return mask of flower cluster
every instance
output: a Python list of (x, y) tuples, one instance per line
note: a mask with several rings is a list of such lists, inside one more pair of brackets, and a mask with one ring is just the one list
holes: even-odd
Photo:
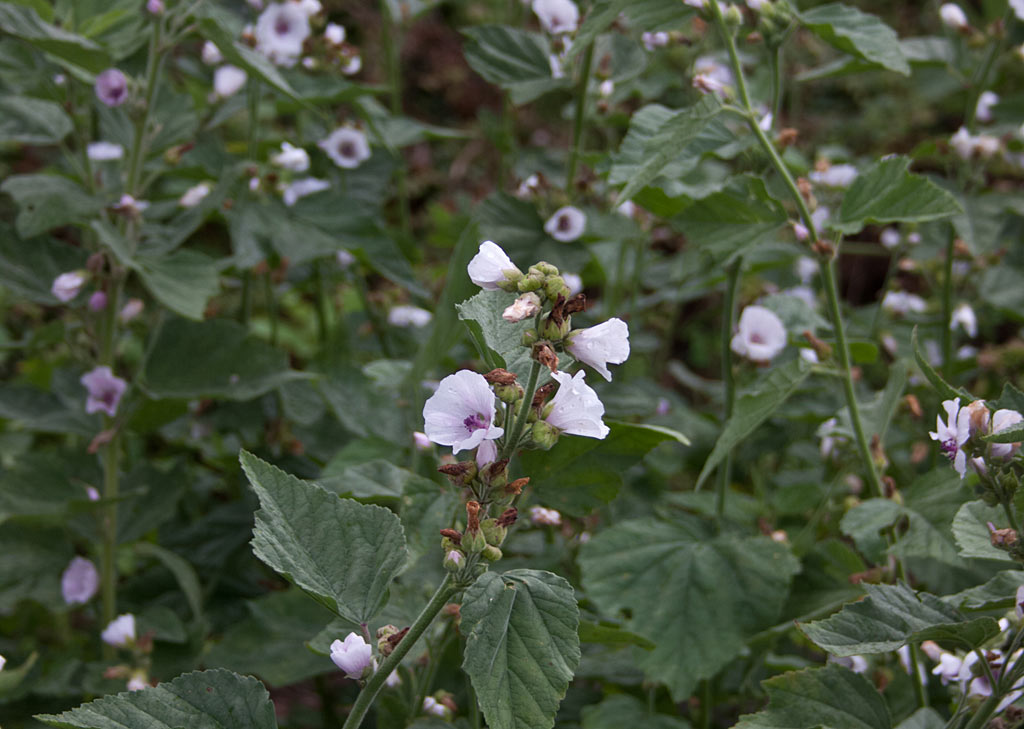
[(983, 477), (989, 476), (989, 465), (1001, 465), (1015, 454), (1020, 448), (1020, 443), (988, 443), (983, 440), (984, 436), (1000, 433), (1024, 422), (1024, 417), (1017, 411), (1009, 409), (1000, 409), (991, 414), (984, 400), (976, 400), (965, 406), (960, 407), (960, 397), (941, 403), (948, 417), (945, 423), (937, 416), (937, 430), (929, 433), (931, 439), (938, 442), (942, 451), (949, 459), (962, 479), (966, 474), (968, 462)]

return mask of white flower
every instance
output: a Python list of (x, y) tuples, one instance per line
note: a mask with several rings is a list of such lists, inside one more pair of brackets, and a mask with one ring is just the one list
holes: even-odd
[(121, 159), (124, 155), (124, 147), (119, 144), (102, 141), (87, 144), (87, 156), (90, 161), (108, 161)]
[(810, 257), (806, 256), (799, 256), (796, 261), (795, 268), (798, 277), (803, 284), (809, 283), (817, 273), (819, 269), (818, 263)]
[(668, 33), (664, 31), (648, 32), (642, 32), (641, 39), (642, 43), (648, 51), (654, 51), (656, 48), (666, 46), (670, 38)]
[(530, 518), (532, 523), (536, 525), (547, 526), (558, 526), (562, 524), (561, 515), (557, 510), (547, 508), (540, 506), (535, 506), (530, 508)]
[(599, 86), (599, 95), (603, 98), (609, 98), (614, 91), (614, 82), (610, 79), (604, 79)]
[(564, 206), (555, 212), (544, 225), (544, 231), (560, 242), (569, 242), (577, 239), (584, 233), (586, 226), (586, 216), (581, 210), (573, 206)]
[[(1019, 424), (1024, 421), (1024, 417), (1018, 411), (1006, 409), (1000, 409), (995, 412), (992, 417), (992, 432), (995, 433), (1001, 432)], [(996, 458), (1006, 458), (1010, 456), (1020, 447), (1020, 443), (993, 443), (991, 446), (991, 455)]]
[(215, 98), (223, 99), (231, 96), (238, 92), (245, 84), (247, 80), (247, 73), (243, 70), (237, 67), (230, 65), (225, 65), (216, 69), (213, 79), (214, 93)]
[(292, 206), (301, 198), (326, 190), (331, 186), (329, 181), (311, 177), (291, 181), (282, 191), (282, 199), (286, 206)]
[(559, 388), (551, 402), (552, 409), (545, 419), (547, 423), (563, 432), (575, 435), (604, 439), (611, 430), (601, 420), (605, 410), (595, 391), (584, 382), (585, 374), (581, 369), (574, 376), (563, 372), (553, 372), (551, 377), (559, 383)]
[(136, 318), (144, 310), (144, 304), (142, 300), (137, 298), (132, 298), (128, 300), (119, 313), (119, 320), (123, 323), (127, 323)]
[(322, 3), (318, 0), (290, 0), (295, 3), (310, 17), (316, 15), (322, 11)]
[(812, 181), (829, 187), (838, 188), (844, 188), (849, 186), (856, 177), (858, 173), (857, 169), (853, 165), (847, 164), (840, 164), (838, 165), (832, 165), (823, 171), (812, 171), (809, 176)]
[(536, 173), (530, 175), (519, 184), (515, 195), (520, 198), (528, 198), (539, 189), (540, 184), (539, 177)]
[(581, 276), (577, 274), (568, 272), (563, 272), (561, 275), (563, 280), (569, 291), (569, 297), (579, 293), (583, 290), (583, 282)]
[(51, 293), (60, 301), (66, 303), (72, 300), (78, 295), (86, 280), (84, 274), (78, 271), (61, 273), (54, 280), (51, 287)]
[(819, 448), (821, 457), (825, 459), (829, 458), (835, 451), (836, 446), (839, 441), (844, 440), (841, 436), (835, 436), (833, 434), (838, 424), (837, 418), (833, 417), (823, 422), (816, 431), (816, 435), (820, 438), (820, 444)]
[(1002, 144), (999, 138), (991, 135), (981, 134), (974, 138), (974, 148), (980, 157), (985, 158), (990, 158), (1000, 151)]
[(400, 675), (398, 673), (397, 669), (394, 669), (388, 676), (385, 680), (385, 685), (390, 688), (396, 687), (402, 683)]
[(517, 299), (503, 311), (502, 318), (507, 321), (514, 323), (536, 316), (541, 310), (541, 304), (539, 296), (531, 291), (517, 298)]
[(811, 213), (811, 219), (816, 229), (821, 229), (830, 217), (830, 209), (826, 206), (819, 206)]
[(348, 678), (358, 679), (363, 675), (364, 671), (372, 662), (372, 648), (361, 636), (351, 631), (343, 641), (335, 639), (330, 646), (330, 657), (337, 667), (343, 671)]
[(109, 623), (106, 628), (102, 631), (101, 637), (104, 642), (113, 646), (127, 646), (134, 643), (136, 637), (135, 628), (135, 616), (130, 613), (126, 613), (119, 616)]
[(133, 674), (127, 683), (126, 687), (128, 691), (140, 691), (150, 687), (149, 683), (144, 675), (137, 674)]
[(443, 704), (437, 701), (434, 696), (426, 696), (423, 701), (423, 711), (427, 714), (443, 718), (447, 718), (451, 710)]
[(150, 203), (144, 200), (138, 200), (129, 194), (123, 193), (114, 209), (121, 213), (133, 217), (138, 217), (149, 207)]
[(408, 305), (399, 305), (390, 309), (388, 313), (388, 321), (392, 326), (403, 327), (415, 327), (420, 328), (429, 324), (432, 318), (432, 313), (419, 307)]
[(965, 30), (969, 28), (969, 23), (966, 15), (962, 9), (955, 3), (944, 3), (940, 8), (940, 16), (942, 23), (951, 28), (957, 30)]
[(950, 143), (956, 153), (961, 159), (966, 160), (970, 159), (974, 152), (976, 144), (975, 139), (971, 136), (966, 128), (962, 126), (958, 130), (950, 139)]
[(907, 240), (908, 244), (913, 245), (918, 245), (921, 241), (921, 237), (920, 233), (916, 232), (912, 232), (907, 235)]
[(1009, 4), (1018, 20), (1024, 21), (1024, 0), (1009, 0)]
[(979, 97), (977, 103), (975, 116), (978, 121), (985, 123), (991, 122), (993, 118), (992, 109), (1000, 101), (1000, 97), (995, 93), (991, 91), (984, 91)]
[(199, 205), (202, 201), (211, 191), (210, 185), (206, 182), (202, 182), (190, 188), (183, 194), (179, 200), (179, 205), (186, 208), (191, 208)]
[(730, 68), (726, 65), (721, 63), (711, 56), (700, 56), (694, 62), (694, 74), (706, 77), (715, 84), (721, 87), (731, 86), (734, 85), (734, 77)]
[(335, 23), (328, 23), (323, 34), (326, 41), (334, 45), (340, 45), (345, 41), (346, 35), (345, 27)]
[(799, 357), (810, 364), (819, 364), (819, 359), (817, 353), (814, 349), (807, 347), (799, 348)]
[(684, 4), (699, 9), (703, 9), (704, 7), (705, 0), (683, 0)]
[(561, 61), (558, 55), (554, 54), (549, 54), (549, 66), (551, 73), (553, 79), (560, 79), (565, 78), (565, 74), (561, 64)]
[(817, 299), (813, 289), (805, 285), (801, 285), (788, 288), (781, 291), (779, 295), (789, 296), (800, 300), (804, 302), (811, 308), (817, 307)]
[(759, 128), (763, 131), (768, 132), (772, 129), (774, 121), (774, 116), (772, 112), (768, 112), (763, 115), (758, 124)]
[(490, 240), (481, 243), (478, 252), (468, 264), (467, 271), (470, 278), (473, 283), (485, 290), (498, 290), (501, 284), (507, 280), (506, 271), (516, 274), (521, 273), (502, 248)]
[(951, 681), (957, 681), (962, 664), (961, 659), (954, 655), (949, 653), (941, 653), (938, 659), (938, 665), (932, 670), (932, 674), (940, 677), (941, 682), (945, 685)]
[(950, 329), (955, 330), (958, 326), (962, 327), (966, 334), (971, 338), (977, 337), (978, 327), (976, 314), (971, 306), (965, 302), (961, 302), (954, 310), (951, 317)]
[(485, 440), (480, 443), (475, 452), (474, 459), (480, 469), (488, 464), (497, 460), (498, 453), (496, 444), (494, 440)]
[(533, 12), (537, 15), (542, 27), (550, 34), (572, 33), (577, 29), (579, 18), (579, 11), (575, 3), (571, 0), (533, 0), (532, 5)]
[(927, 304), (924, 299), (917, 295), (902, 291), (889, 291), (884, 296), (880, 306), (894, 314), (921, 313), (927, 311)]
[(281, 151), (271, 156), (270, 160), (272, 164), (293, 172), (304, 172), (308, 170), (310, 165), (310, 159), (306, 150), (300, 147), (295, 147), (286, 141), (281, 143)]
[(318, 142), (318, 146), (326, 153), (337, 166), (347, 169), (354, 169), (371, 156), (370, 146), (365, 135), (360, 130), (349, 127), (341, 127), (336, 129), (326, 138)]
[(355, 75), (361, 70), (362, 66), (361, 56), (357, 54), (351, 56), (342, 64), (341, 69), (342, 73), (346, 75)]
[(625, 217), (630, 218), (634, 217), (637, 209), (635, 203), (631, 200), (627, 200), (616, 206), (615, 212)]
[(201, 56), (203, 63), (212, 66), (220, 64), (223, 60), (223, 56), (215, 44), (210, 41), (206, 41), (202, 47)]
[(712, 76), (705, 74), (696, 74), (692, 80), (692, 86), (704, 94), (720, 93), (726, 86)]
[(746, 306), (741, 314), (737, 332), (731, 340), (731, 347), (734, 352), (755, 362), (764, 363), (769, 362), (785, 348), (787, 341), (786, 330), (780, 318), (772, 310), (756, 305)]
[(606, 364), (621, 364), (629, 357), (630, 351), (628, 325), (620, 318), (613, 318), (596, 326), (571, 332), (566, 348), (577, 360), (589, 365), (599, 372), (608, 382), (613, 378)]
[(94, 564), (89, 560), (76, 555), (63, 573), (61, 582), (63, 599), (67, 605), (86, 604), (96, 593), (99, 586), (99, 574)]
[(309, 18), (305, 10), (296, 2), (271, 3), (260, 15), (255, 26), (256, 49), (276, 64), (289, 67), (295, 64), (302, 52), (303, 44), (310, 34)]
[(943, 424), (941, 416), (937, 416), (937, 431), (928, 433), (932, 439), (938, 441), (942, 451), (953, 463), (955, 469), (962, 479), (966, 472), (966, 454), (961, 448), (968, 439), (970, 434), (970, 415), (967, 408), (961, 409), (959, 405), (961, 399), (957, 398), (952, 401), (948, 400), (941, 403), (948, 416), (948, 422)]
[(746, 0), (746, 3), (749, 8), (754, 11), (759, 11), (763, 5), (766, 0)]
[(0, 656), (0, 671), (2, 671), (6, 663), (6, 658), (1, 655)]
[(355, 257), (349, 250), (343, 248), (338, 250), (336, 254), (336, 259), (340, 267), (347, 268), (357, 261)]
[(442, 379), (437, 390), (424, 404), (423, 415), (425, 424), (424, 431), (431, 441), (440, 445), (452, 446), (454, 454), (475, 448), (483, 441), (496, 439), (504, 435), (504, 429), (493, 425), (496, 412), (496, 399), (486, 379), (480, 374), (467, 370), (461, 370)]
[(426, 434), (418, 431), (413, 431), (413, 441), (415, 449), (422, 451), (430, 450), (432, 446), (430, 441)]
[(1020, 620), (1024, 620), (1024, 584), (1018, 587), (1015, 597), (1015, 613), (1019, 621)]
[(880, 243), (887, 249), (892, 249), (899, 245), (902, 239), (899, 231), (895, 228), (889, 227), (882, 231), (880, 238)]

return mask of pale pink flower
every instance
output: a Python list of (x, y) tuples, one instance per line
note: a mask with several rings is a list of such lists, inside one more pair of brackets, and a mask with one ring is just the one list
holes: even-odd
[(247, 80), (247, 74), (244, 70), (232, 65), (225, 65), (216, 69), (213, 79), (214, 93), (215, 98), (222, 99), (232, 96), (242, 89)]
[(425, 433), (417, 431), (413, 431), (413, 444), (416, 449), (422, 451), (430, 450), (432, 446), (430, 440)]
[(670, 37), (668, 33), (664, 31), (654, 31), (656, 32), (644, 31), (641, 36), (641, 40), (647, 51), (653, 51), (657, 48), (666, 46), (669, 42)]
[(87, 156), (90, 161), (110, 161), (122, 159), (124, 155), (124, 147), (119, 144), (103, 141), (99, 141), (87, 144)]
[(275, 64), (290, 67), (296, 63), (302, 52), (303, 44), (310, 34), (309, 16), (304, 9), (296, 2), (271, 3), (259, 16), (255, 29), (256, 47), (259, 52), (266, 56)]
[(61, 302), (66, 303), (74, 299), (80, 292), (86, 280), (84, 274), (79, 271), (72, 271), (60, 274), (54, 280), (51, 287), (51, 293)]
[[(992, 417), (992, 433), (998, 433), (1018, 425), (1024, 420), (1024, 416), (1016, 410), (1000, 409), (995, 412)], [(1019, 449), (1021, 443), (993, 443), (991, 446), (991, 455), (995, 458), (1006, 458), (1010, 456)]]
[(201, 56), (203, 63), (211, 66), (220, 64), (223, 60), (223, 56), (215, 44), (210, 41), (206, 41), (203, 46), (201, 52)]
[(498, 452), (495, 440), (485, 440), (480, 443), (476, 450), (474, 459), (478, 467), (482, 467), (497, 460)]
[(426, 696), (423, 701), (423, 711), (427, 714), (442, 718), (448, 718), (451, 712), (449, 708), (439, 701), (433, 696)]
[(213, 190), (207, 182), (202, 182), (185, 191), (179, 199), (179, 205), (186, 208), (192, 208), (198, 206), (209, 194)]
[(365, 670), (372, 662), (372, 648), (361, 636), (351, 631), (343, 641), (335, 639), (330, 646), (330, 656), (335, 665), (345, 673), (346, 677), (356, 679), (361, 678)]
[(403, 327), (412, 327), (421, 328), (429, 324), (432, 319), (432, 313), (419, 307), (408, 305), (398, 305), (389, 310), (388, 315), (388, 321), (392, 326)]
[(951, 317), (950, 329), (955, 330), (958, 326), (963, 328), (964, 332), (971, 338), (976, 337), (978, 332), (978, 324), (976, 315), (972, 307), (965, 302), (961, 302), (954, 310)]
[(932, 439), (938, 441), (942, 451), (950, 460), (962, 479), (966, 474), (966, 453), (961, 449), (970, 436), (970, 414), (967, 408), (960, 409), (960, 398), (944, 401), (942, 405), (947, 414), (947, 423), (943, 423), (941, 417), (937, 415), (937, 431), (928, 433)]
[(326, 41), (333, 45), (340, 45), (345, 42), (346, 32), (344, 27), (335, 23), (328, 23), (323, 34)]
[(330, 188), (331, 184), (327, 180), (311, 177), (307, 177), (301, 179), (295, 180), (288, 184), (282, 191), (282, 199), (285, 205), (290, 207), (294, 205), (298, 200), (313, 194), (321, 192)]
[(956, 3), (945, 3), (940, 8), (940, 17), (943, 24), (955, 30), (962, 31), (969, 28), (969, 22), (965, 13)]
[(530, 518), (532, 523), (536, 525), (547, 526), (558, 526), (562, 524), (561, 514), (557, 510), (547, 508), (540, 506), (535, 506), (530, 508)]
[(532, 5), (533, 11), (537, 16), (543, 28), (549, 33), (553, 34), (572, 33), (577, 29), (579, 18), (579, 9), (572, 0), (533, 0)]
[(96, 95), (102, 103), (110, 107), (117, 107), (124, 103), (128, 97), (127, 77), (118, 69), (112, 68), (104, 71), (96, 77), (94, 88)]
[(545, 419), (548, 424), (568, 434), (604, 439), (611, 430), (602, 420), (605, 410), (595, 391), (584, 382), (585, 374), (581, 369), (574, 376), (563, 372), (553, 372), (550, 377), (559, 383), (559, 387), (550, 404), (552, 409)]
[(454, 454), (477, 447), (485, 440), (493, 440), (503, 436), (504, 429), (493, 425), (496, 413), (496, 399), (486, 379), (480, 374), (467, 370), (461, 370), (442, 379), (437, 390), (424, 404), (423, 413), (425, 424), (424, 431), (431, 441), (440, 445), (452, 446)]
[(120, 647), (124, 647), (134, 643), (136, 636), (136, 632), (135, 616), (130, 613), (126, 613), (119, 616), (109, 623), (102, 632), (101, 637), (104, 642), (110, 645)]
[(880, 242), (882, 246), (888, 249), (892, 249), (899, 245), (902, 240), (899, 231), (895, 228), (889, 227), (882, 231), (880, 235)]
[(1000, 98), (996, 93), (987, 90), (980, 95), (977, 102), (975, 115), (977, 120), (983, 123), (987, 123), (993, 120), (992, 108), (999, 103)]
[(165, 7), (162, 0), (147, 0), (147, 11), (152, 14), (157, 16), (163, 14)]
[(118, 315), (119, 320), (123, 323), (126, 324), (138, 317), (144, 309), (144, 303), (141, 299), (135, 298), (130, 298), (122, 308)]
[(844, 188), (849, 186), (858, 175), (858, 171), (853, 165), (847, 164), (840, 164), (836, 165), (831, 165), (823, 171), (813, 171), (808, 175), (811, 181), (828, 187), (839, 188)]
[(583, 290), (583, 281), (581, 276), (577, 274), (568, 272), (563, 272), (561, 275), (563, 280), (569, 291), (569, 295), (573, 296), (579, 293)]
[(731, 347), (734, 352), (755, 362), (763, 363), (769, 362), (783, 350), (787, 343), (787, 332), (781, 320), (772, 310), (756, 305), (749, 305), (743, 311), (739, 319), (737, 332), (731, 340)]
[(611, 381), (612, 375), (606, 364), (622, 364), (629, 357), (630, 351), (628, 325), (620, 318), (613, 318), (593, 327), (576, 330), (570, 333), (566, 349), (578, 360), (589, 365), (599, 372), (607, 381)]
[(150, 687), (149, 683), (144, 675), (137, 674), (133, 674), (128, 681), (126, 687), (128, 691), (133, 692), (140, 691)]
[(490, 240), (481, 243), (477, 254), (472, 258), (467, 267), (468, 275), (473, 283), (485, 290), (498, 290), (501, 284), (507, 280), (506, 271), (515, 274), (521, 273), (502, 248)]
[(564, 206), (555, 212), (544, 225), (544, 230), (552, 237), (561, 242), (570, 242), (579, 238), (584, 233), (586, 226), (586, 216), (581, 210), (573, 206)]
[(79, 556), (75, 556), (63, 572), (61, 582), (63, 599), (67, 605), (86, 604), (96, 593), (99, 586), (99, 574), (94, 564), (89, 560)]
[(318, 145), (337, 166), (346, 169), (354, 169), (371, 157), (370, 145), (364, 133), (357, 129), (350, 127), (342, 127), (335, 129), (326, 139), (319, 141)]
[(80, 378), (81, 384), (86, 387), (88, 394), (85, 411), (89, 414), (103, 412), (112, 417), (116, 414), (117, 407), (127, 387), (126, 381), (114, 375), (109, 366), (98, 366)]

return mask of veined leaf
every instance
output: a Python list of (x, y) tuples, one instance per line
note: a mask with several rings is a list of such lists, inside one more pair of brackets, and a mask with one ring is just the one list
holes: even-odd
[(95, 75), (109, 67), (112, 62), (110, 56), (99, 45), (83, 37), (49, 24), (41, 18), (35, 9), (10, 3), (1, 3), (0, 8), (0, 30), (29, 43), (37, 48)]
[(72, 122), (59, 104), (51, 101), (13, 95), (0, 97), (0, 141), (39, 145), (60, 143), (72, 130)]
[(965, 557), (1009, 561), (1013, 561), (1008, 553), (993, 546), (987, 524), (991, 522), (998, 526), (1008, 526), (1004, 523), (1006, 518), (1002, 510), (994, 506), (989, 506), (979, 499), (962, 504), (952, 522), (952, 531), (961, 556)]
[(920, 347), (917, 336), (917, 326), (912, 333), (912, 346), (914, 351), (915, 361), (925, 377), (943, 399), (951, 400), (962, 397), (961, 405), (977, 399), (963, 388), (955, 388), (947, 383), (928, 361), (927, 357)]
[(799, 13), (797, 17), (809, 29), (835, 48), (861, 59), (907, 76), (910, 68), (902, 50), (897, 33), (877, 17), (841, 3), (831, 3)]
[(82, 222), (100, 211), (104, 206), (103, 200), (88, 193), (77, 183), (68, 178), (49, 174), (10, 175), (0, 186), (0, 190), (10, 195), (18, 205), (19, 211), (14, 223), (18, 233), (22, 238), (29, 238), (65, 224)]
[(485, 79), (509, 91), (514, 103), (521, 104), (531, 101), (550, 90), (570, 85), (571, 79), (553, 77), (550, 57), (551, 51), (548, 40), (540, 34), (501, 25), (480, 25), (463, 31), (467, 38), (464, 48), (465, 57), (470, 66)]

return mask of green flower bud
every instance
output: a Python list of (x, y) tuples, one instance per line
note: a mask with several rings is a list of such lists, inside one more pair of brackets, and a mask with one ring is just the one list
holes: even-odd
[(462, 549), (468, 554), (477, 554), (482, 552), (487, 546), (486, 539), (481, 531), (476, 531), (471, 533), (467, 532), (463, 537), (462, 542)]
[(555, 322), (550, 315), (542, 322), (541, 336), (545, 339), (555, 342), (560, 341), (570, 333), (571, 329), (571, 317), (565, 317), (560, 324)]
[(482, 557), (489, 562), (495, 562), (500, 560), (503, 555), (501, 549), (492, 545), (487, 545), (482, 553)]
[(546, 422), (542, 420), (537, 420), (533, 425), (531, 429), (531, 436), (534, 443), (541, 449), (548, 450), (557, 442), (559, 433), (557, 429)]
[(556, 300), (559, 295), (568, 298), (570, 294), (570, 290), (561, 276), (549, 276), (546, 281), (544, 289), (547, 296), (552, 300)]
[(489, 518), (481, 522), (481, 530), (488, 544), (496, 547), (501, 546), (507, 534), (507, 528), (497, 524), (495, 519)]
[(545, 261), (541, 261), (530, 267), (531, 273), (535, 270), (546, 276), (559, 276), (559, 270), (553, 265)]
[(531, 328), (524, 331), (521, 338), (521, 345), (525, 347), (531, 347), (538, 341), (539, 337), (537, 331)]
[(724, 20), (727, 26), (734, 28), (740, 27), (743, 23), (743, 18), (742, 13), (738, 7), (734, 5), (730, 5), (723, 15)]
[(443, 563), (444, 569), (450, 572), (457, 572), (462, 569), (466, 562), (466, 557), (460, 550), (453, 549), (446, 552), (445, 558)]
[(546, 281), (546, 276), (538, 271), (534, 271), (531, 267), (531, 271), (518, 282), (517, 289), (520, 293), (525, 293), (542, 289)]

